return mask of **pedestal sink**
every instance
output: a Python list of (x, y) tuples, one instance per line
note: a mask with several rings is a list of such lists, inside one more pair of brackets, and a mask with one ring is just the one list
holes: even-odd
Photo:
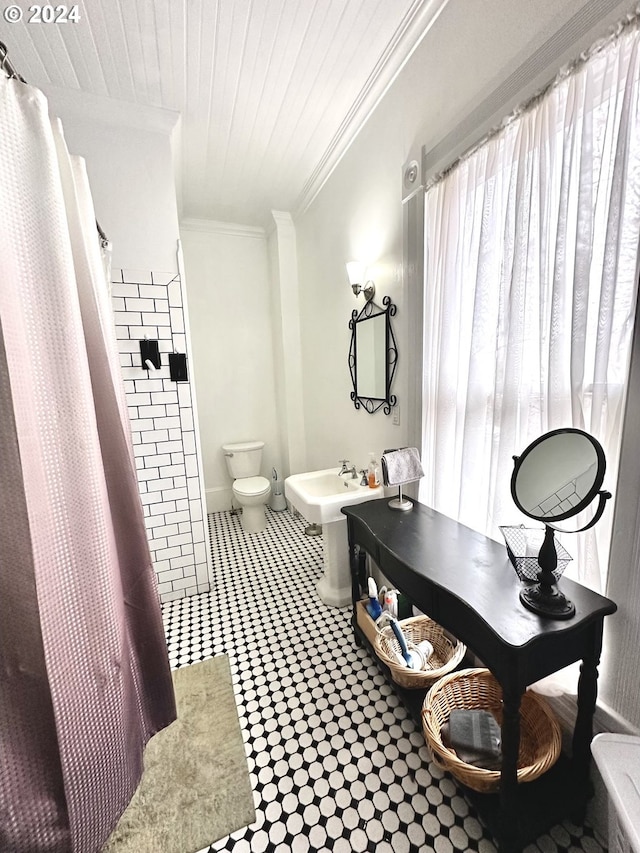
[(285, 497), (309, 523), (323, 525), (323, 555), (324, 573), (317, 585), (317, 591), (322, 601), (327, 605), (341, 607), (351, 603), (351, 588), (346, 518), (341, 512), (341, 507), (383, 497), (385, 489), (381, 486), (374, 489), (360, 485), (360, 478), (352, 479), (350, 474), (338, 475), (337, 470), (334, 468), (292, 475), (285, 479)]

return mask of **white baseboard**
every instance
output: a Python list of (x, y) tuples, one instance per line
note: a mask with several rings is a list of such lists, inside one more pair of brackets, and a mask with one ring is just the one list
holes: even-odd
[(208, 513), (226, 511), (232, 508), (232, 487), (218, 487), (205, 490), (207, 511)]
[[(612, 709), (598, 700), (594, 715), (593, 730), (595, 734), (609, 732), (639, 736), (640, 732), (634, 725)], [(553, 696), (545, 695), (544, 697), (552, 707), (561, 724), (563, 731), (572, 732), (577, 712), (577, 695), (570, 693), (565, 693), (560, 695)]]
[(606, 732), (611, 732), (637, 736), (640, 736), (640, 730), (612, 708), (602, 702), (598, 701), (594, 717), (594, 729), (595, 733)]

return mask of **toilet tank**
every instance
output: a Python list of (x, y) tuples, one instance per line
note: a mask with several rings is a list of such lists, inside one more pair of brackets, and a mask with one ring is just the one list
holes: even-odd
[(225, 459), (229, 473), (233, 479), (237, 479), (255, 476), (259, 475), (261, 466), (262, 450), (264, 446), (264, 441), (251, 441), (239, 443), (225, 444), (222, 448), (225, 455)]

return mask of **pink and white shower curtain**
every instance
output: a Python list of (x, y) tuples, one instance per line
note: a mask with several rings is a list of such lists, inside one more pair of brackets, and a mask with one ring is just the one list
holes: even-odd
[(104, 270), (83, 160), (68, 155), (60, 124), (49, 119), (46, 99), (39, 90), (0, 75), (0, 849), (5, 853), (96, 853), (103, 846), (139, 783), (146, 741), (175, 718), (174, 696), (157, 593), (138, 492)]

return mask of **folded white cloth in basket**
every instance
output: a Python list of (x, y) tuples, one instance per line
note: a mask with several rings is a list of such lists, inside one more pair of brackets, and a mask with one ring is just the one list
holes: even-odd
[(382, 456), (381, 461), (384, 484), (392, 486), (399, 485), (417, 480), (425, 475), (417, 448), (413, 447), (406, 447), (401, 449), (385, 450)]

